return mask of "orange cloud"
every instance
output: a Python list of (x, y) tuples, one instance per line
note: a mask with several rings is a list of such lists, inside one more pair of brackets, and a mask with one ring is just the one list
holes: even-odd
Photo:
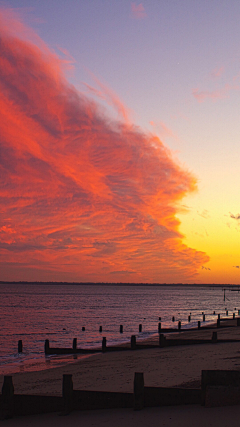
[(138, 6), (136, 3), (132, 3), (131, 5), (131, 9), (132, 15), (135, 19), (144, 19), (147, 15), (145, 11), (145, 9), (142, 3), (141, 2)]
[[(41, 42), (24, 30), (22, 24), (8, 14), (9, 26), (4, 24), (6, 16), (3, 11), (0, 16), (0, 88), (1, 92), (0, 105), (1, 114), (0, 131), (0, 174), (1, 178), (0, 195), (1, 226), (0, 231), (0, 244), (2, 280), (42, 280), (152, 282), (184, 282), (195, 280), (198, 269), (209, 259), (205, 253), (192, 249), (183, 244), (176, 215), (178, 202), (190, 191), (195, 191), (196, 181), (192, 175), (174, 162), (169, 151), (156, 136), (145, 133), (130, 123), (112, 121), (103, 114), (100, 106), (77, 92), (64, 78), (65, 64)], [(16, 28), (20, 28), (21, 36), (17, 36)]]

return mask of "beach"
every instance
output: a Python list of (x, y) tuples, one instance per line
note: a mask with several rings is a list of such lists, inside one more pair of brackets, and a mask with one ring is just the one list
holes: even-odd
[[(62, 374), (72, 374), (74, 389), (86, 390), (132, 392), (134, 375), (135, 372), (143, 372), (145, 386), (172, 387), (201, 388), (201, 370), (240, 370), (240, 342), (229, 342), (227, 343), (216, 343), (174, 346), (173, 347), (157, 348), (100, 353), (64, 366), (37, 372), (24, 372), (13, 374), (13, 383), (16, 394), (35, 394), (62, 395)], [(97, 425), (120, 425), (124, 422), (139, 426), (152, 425), (158, 425), (160, 416), (162, 425), (181, 425), (181, 418), (184, 425), (214, 425), (225, 426), (228, 419), (228, 424), (234, 425), (234, 419), (238, 420), (240, 415), (240, 406), (217, 408), (206, 408), (199, 405), (188, 405), (176, 407), (144, 408), (141, 412), (126, 409), (102, 410), (74, 412), (68, 416), (73, 427), (81, 419), (84, 426)], [(191, 331), (174, 332), (174, 337), (193, 339), (211, 338), (212, 332), (217, 330), (218, 339), (240, 339), (240, 327), (235, 326), (236, 321), (228, 321), (228, 326), (222, 329), (216, 329), (209, 328)], [(27, 425), (38, 425), (52, 423), (57, 414), (21, 417), (6, 421), (6, 425), (15, 426), (22, 421)], [(65, 421), (58, 417), (58, 424), (62, 425)], [(201, 414), (194, 422), (193, 418), (197, 413)], [(151, 340), (157, 342), (157, 336)], [(1, 383), (4, 377), (0, 377)]]

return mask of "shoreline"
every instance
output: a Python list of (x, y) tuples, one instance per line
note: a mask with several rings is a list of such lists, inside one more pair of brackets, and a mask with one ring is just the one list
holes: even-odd
[[(62, 389), (62, 374), (72, 374), (74, 388), (83, 390), (114, 391), (132, 392), (134, 373), (143, 371), (146, 385), (151, 386), (171, 387), (182, 386), (190, 387), (197, 384), (200, 386), (201, 370), (206, 369), (240, 369), (240, 363), (239, 342), (219, 342), (212, 344), (195, 344), (161, 348), (157, 346), (153, 348), (100, 353), (70, 363), (40, 371), (20, 372), (12, 374), (15, 392), (19, 394), (34, 394), (61, 395)], [(209, 327), (204, 329), (197, 330), (176, 332), (174, 337), (194, 339), (210, 339), (216, 327)], [(226, 327), (218, 329), (218, 338), (223, 339), (240, 339), (240, 327), (233, 326), (234, 321), (230, 319)], [(158, 343), (158, 333), (147, 344)], [(3, 384), (3, 375), (0, 375), (0, 380)]]

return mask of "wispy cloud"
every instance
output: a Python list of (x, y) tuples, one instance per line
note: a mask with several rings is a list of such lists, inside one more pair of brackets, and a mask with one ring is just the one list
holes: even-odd
[(212, 101), (216, 101), (220, 99), (223, 99), (228, 97), (231, 90), (239, 90), (239, 86), (236, 85), (232, 86), (234, 85), (224, 84), (226, 85), (222, 88), (215, 90), (211, 91), (205, 90), (207, 91), (202, 91), (197, 88), (192, 90), (192, 93), (195, 99), (200, 103), (204, 102), (207, 99), (211, 99)]
[(132, 16), (136, 19), (143, 19), (147, 17), (147, 15), (144, 7), (142, 3), (138, 4), (134, 3), (131, 3), (131, 8)]
[[(2, 11), (0, 17), (0, 88), (1, 92), (0, 105), (1, 114), (0, 129), (1, 134), (0, 147), (0, 208), (2, 221), (0, 235), (1, 270), (3, 279), (111, 281), (114, 273), (114, 280), (152, 282), (190, 281), (195, 279), (200, 266), (209, 260), (208, 256), (183, 244), (177, 217), (178, 202), (187, 194), (196, 189), (196, 179), (187, 171), (174, 162), (170, 152), (157, 137), (147, 133), (125, 120), (123, 107), (117, 103), (121, 121), (113, 121), (103, 112), (101, 106), (77, 92), (73, 86), (68, 84), (64, 76), (65, 63), (44, 44), (12, 16)], [(21, 36), (16, 35), (18, 26)]]
[(223, 74), (225, 70), (225, 67), (223, 66), (219, 67), (218, 67), (214, 69), (211, 73), (211, 77), (215, 79), (221, 77)]

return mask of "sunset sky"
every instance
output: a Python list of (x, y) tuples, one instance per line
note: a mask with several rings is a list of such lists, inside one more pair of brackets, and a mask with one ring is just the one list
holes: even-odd
[(7, 0), (0, 3), (0, 112), (0, 280), (171, 283), (240, 283), (240, 193), (238, 180), (240, 169), (240, 4), (239, 0), (151, 0), (139, 2), (108, 0)]

